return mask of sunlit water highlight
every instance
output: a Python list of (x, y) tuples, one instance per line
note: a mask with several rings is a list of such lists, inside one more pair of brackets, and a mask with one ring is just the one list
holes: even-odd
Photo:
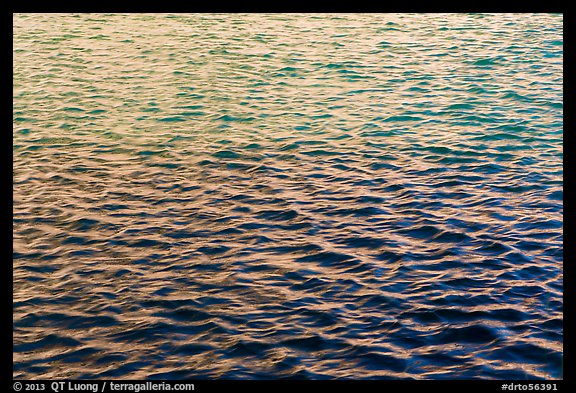
[(14, 378), (562, 378), (563, 155), (562, 15), (229, 14), (215, 15), (18, 14), (14, 16), (13, 245)]

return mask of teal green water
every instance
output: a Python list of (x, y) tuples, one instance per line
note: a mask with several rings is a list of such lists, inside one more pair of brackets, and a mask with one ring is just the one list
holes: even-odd
[(14, 14), (13, 119), (13, 272), (13, 374), (15, 378), (291, 378), (562, 379), (563, 295), (563, 15), (544, 14)]

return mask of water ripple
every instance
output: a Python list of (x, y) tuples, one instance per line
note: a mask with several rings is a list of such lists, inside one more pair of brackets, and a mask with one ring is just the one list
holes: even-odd
[(337, 14), (14, 14), (13, 205), (14, 378), (128, 378), (132, 379), (279, 378), (310, 379), (349, 378), (452, 378), (545, 379), (562, 378), (563, 358), (563, 15), (493, 14)]

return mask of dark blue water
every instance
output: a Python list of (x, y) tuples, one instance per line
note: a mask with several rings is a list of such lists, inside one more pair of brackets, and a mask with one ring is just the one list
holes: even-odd
[(14, 16), (13, 243), (14, 378), (287, 378), (546, 379), (562, 377), (563, 297), (563, 46), (562, 15), (366, 14), (237, 14), (167, 15), (145, 14), (18, 14)]

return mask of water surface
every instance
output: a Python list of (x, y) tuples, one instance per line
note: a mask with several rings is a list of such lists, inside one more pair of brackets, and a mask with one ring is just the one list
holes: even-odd
[(562, 378), (563, 144), (563, 15), (323, 14), (14, 14), (13, 241), (13, 376), (19, 378), (355, 378), (484, 378)]

